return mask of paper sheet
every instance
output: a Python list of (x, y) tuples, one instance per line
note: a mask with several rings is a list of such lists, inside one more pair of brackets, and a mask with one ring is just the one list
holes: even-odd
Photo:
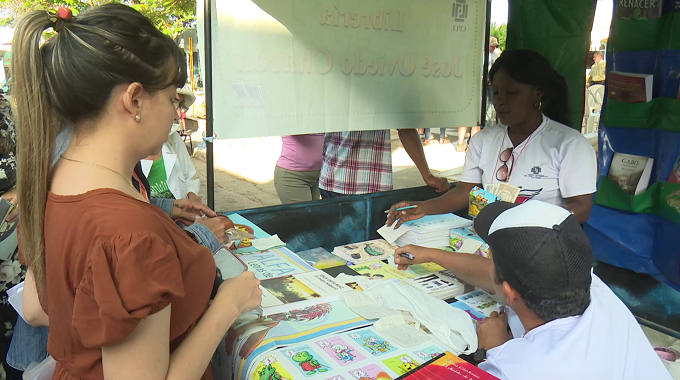
[(286, 245), (276, 234), (267, 238), (263, 238), (251, 240), (252, 246), (256, 249), (261, 251), (284, 246)]
[(463, 244), (456, 252), (473, 254), (474, 253), (482, 246), (483, 242), (479, 240), (470, 238), (468, 238), (464, 240)]
[(409, 231), (408, 227), (402, 224), (398, 229), (394, 230), (394, 225), (390, 227), (385, 225), (376, 231), (384, 238), (384, 239), (390, 243), (394, 244), (396, 240), (400, 237), (405, 233)]

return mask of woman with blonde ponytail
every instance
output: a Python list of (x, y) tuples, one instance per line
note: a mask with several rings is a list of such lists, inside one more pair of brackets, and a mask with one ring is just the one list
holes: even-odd
[[(74, 17), (68, 9), (60, 8), (58, 12), (36, 11), (23, 17), (16, 28), (13, 46), (13, 82), (15, 91), (18, 169), (18, 193), (23, 205), (20, 210), (20, 246), (29, 269), (24, 292), (25, 315), (32, 325), (49, 325), (48, 351), (57, 362), (53, 379), (210, 379), (208, 365), (216, 346), (238, 314), (256, 308), (260, 302), (259, 282), (248, 272), (222, 283), (209, 307), (216, 271), (210, 250), (200, 246), (136, 190), (130, 182), (136, 162), (160, 149), (173, 123), (177, 106), (175, 92), (187, 82), (184, 56), (171, 39), (158, 31), (149, 20), (128, 6), (111, 4), (89, 9)], [(59, 125), (74, 125), (74, 138), (55, 166), (50, 165)], [(42, 44), (44, 30), (52, 27), (57, 35)]]

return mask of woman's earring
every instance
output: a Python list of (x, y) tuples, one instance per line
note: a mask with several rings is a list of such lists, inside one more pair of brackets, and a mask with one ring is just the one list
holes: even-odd
[(540, 101), (535, 104), (536, 109), (540, 111), (542, 107), (542, 102)]
[(141, 116), (140, 115), (136, 115), (135, 118), (135, 119), (138, 123), (141, 119)]

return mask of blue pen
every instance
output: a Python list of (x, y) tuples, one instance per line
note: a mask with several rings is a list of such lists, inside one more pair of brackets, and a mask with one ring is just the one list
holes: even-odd
[(402, 253), (401, 252), (400, 257), (402, 257), (412, 260), (414, 259), (414, 255), (413, 255), (409, 253)]
[[(411, 205), (409, 206), (401, 207), (396, 209), (395, 211), (402, 211), (410, 209), (413, 209), (418, 207), (418, 205)], [(388, 214), (390, 210), (385, 210), (385, 213)]]

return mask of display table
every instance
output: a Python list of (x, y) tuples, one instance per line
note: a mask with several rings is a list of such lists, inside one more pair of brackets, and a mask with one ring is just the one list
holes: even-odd
[[(368, 326), (372, 323), (360, 317), (347, 308), (343, 301), (318, 305), (310, 309), (265, 317), (249, 314), (241, 316), (229, 332), (213, 364), (216, 379), (294, 379), (303, 378), (343, 380), (361, 379), (347, 370), (339, 377), (323, 377), (324, 371), (317, 371), (313, 374), (299, 373), (287, 357), (278, 350), (276, 354), (268, 355), (274, 347), (297, 347), (307, 345), (333, 368), (344, 368), (339, 363), (333, 363), (334, 358), (324, 351), (325, 347), (313, 346), (320, 338)], [(322, 247), (330, 251), (336, 246), (378, 238), (376, 231), (385, 221), (384, 211), (400, 200), (425, 200), (438, 195), (429, 188), (423, 187), (388, 192), (239, 211), (241, 215), (271, 234), (276, 233), (295, 252), (318, 247)], [(674, 310), (680, 310), (680, 293), (650, 277), (596, 262), (595, 271), (612, 289), (631, 310), (641, 323), (670, 335), (679, 337), (680, 320)], [(356, 351), (367, 358), (366, 347), (359, 347)], [(408, 354), (407, 350), (398, 348), (396, 354)], [(276, 363), (284, 363), (277, 373)], [(351, 369), (355, 372), (356, 366), (352, 363)], [(267, 368), (267, 362), (273, 366)]]

